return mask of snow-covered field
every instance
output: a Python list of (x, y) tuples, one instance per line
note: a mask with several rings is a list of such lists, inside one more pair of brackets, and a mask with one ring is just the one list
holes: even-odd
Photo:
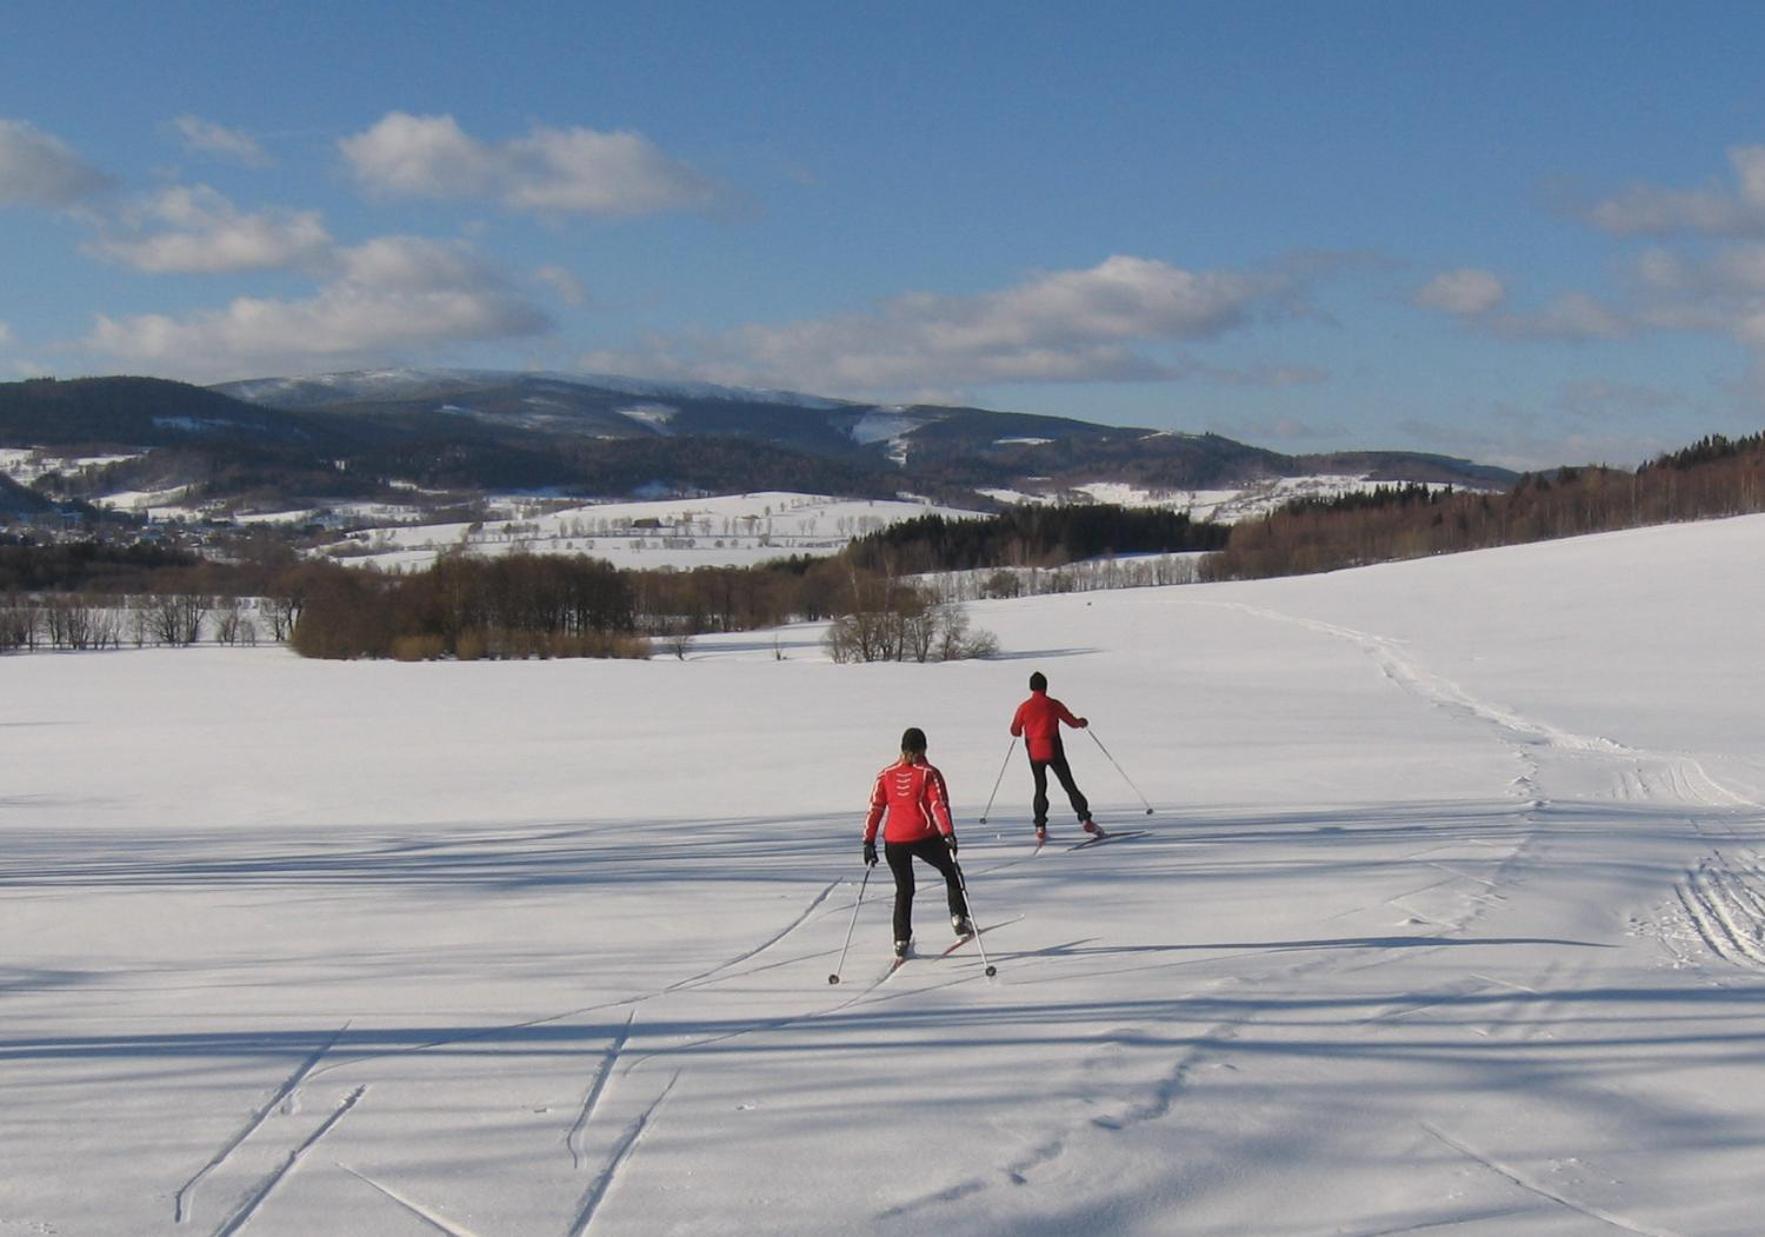
[(832, 555), (855, 537), (906, 519), (935, 513), (950, 518), (976, 518), (979, 513), (908, 500), (848, 500), (796, 492), (768, 491), (748, 494), (579, 506), (472, 524), (403, 525), (365, 530), (329, 549), (347, 564), (409, 569), (424, 569), (446, 550), (461, 548), (474, 555), (493, 556), (518, 550), (536, 553), (585, 553), (625, 568), (747, 566), (795, 554)]
[(62, 454), (50, 448), (0, 448), (0, 472), (27, 486), (48, 473), (75, 474), (140, 457), (141, 452), (88, 456)]
[[(1765, 1141), (1765, 670), (1758, 655), (1765, 517), (1558, 542), (1293, 580), (1034, 598), (972, 607), (1006, 652), (989, 664), (831, 666), (808, 629), (723, 639), (701, 641), (684, 663), (307, 664), (280, 650), (187, 650), (6, 658), (0, 675), (0, 1234), (328, 1233), (1757, 1234)], [(945, 957), (941, 898), (922, 880), (917, 923), (924, 954), (885, 982), (887, 872), (869, 882), (840, 986), (829, 986), (859, 889), (858, 829), (870, 780), (907, 724), (923, 725), (955, 795), (965, 870), (997, 979), (985, 980), (974, 944)], [(1006, 719), (1038, 667), (1158, 810), (1153, 817), (1090, 736), (1068, 741), (1078, 777), (1120, 839), (1084, 850), (1058, 797), (1055, 843), (1031, 856), (1020, 750), (985, 826), (977, 822), (1007, 751)]]

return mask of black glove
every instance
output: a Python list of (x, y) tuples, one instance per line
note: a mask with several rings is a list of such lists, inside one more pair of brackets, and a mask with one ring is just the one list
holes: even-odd
[(956, 836), (953, 832), (945, 836), (945, 841), (951, 854), (954, 855), (958, 853), (958, 841)]
[(877, 851), (874, 841), (867, 841), (863, 843), (863, 861), (868, 866), (874, 867), (878, 861)]

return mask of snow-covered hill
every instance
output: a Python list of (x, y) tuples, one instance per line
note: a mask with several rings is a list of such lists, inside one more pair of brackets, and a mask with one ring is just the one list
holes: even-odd
[[(687, 661), (424, 664), (308, 663), (278, 651), (155, 651), (7, 659), (0, 701), (0, 1081), (0, 1232), (1374, 1234), (1757, 1233), (1765, 1092), (1765, 672), (1756, 653), (1765, 517), (1515, 547), (1301, 579), (979, 603), (971, 614), (1005, 646), (993, 663), (832, 666), (811, 627), (766, 634), (701, 641)], [(870, 782), (906, 725), (923, 725), (955, 798), (965, 872), (996, 979), (985, 980), (975, 945), (938, 957), (949, 931), (927, 869), (914, 915), (923, 955), (887, 980), (888, 872), (862, 886), (857, 837)], [(1086, 850), (1057, 794), (1054, 844), (1037, 856), (1028, 846), (1028, 774), (1005, 726), (1033, 668), (1093, 727), (1067, 740), (1079, 781), (1119, 839)]]

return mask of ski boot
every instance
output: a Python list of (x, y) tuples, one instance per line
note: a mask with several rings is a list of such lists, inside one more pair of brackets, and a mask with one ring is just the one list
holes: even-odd
[(894, 953), (894, 957), (898, 960), (902, 960), (907, 957), (912, 943), (911, 938), (895, 941), (893, 949)]
[(974, 934), (974, 927), (968, 916), (957, 914), (951, 917), (952, 928), (958, 938), (965, 938)]
[(1105, 836), (1103, 831), (1091, 818), (1087, 817), (1081, 822), (1081, 826), (1084, 832), (1095, 837), (1100, 837)]
[(1048, 836), (1048, 832), (1045, 825), (1037, 825), (1035, 829), (1035, 840), (1038, 847), (1046, 843)]

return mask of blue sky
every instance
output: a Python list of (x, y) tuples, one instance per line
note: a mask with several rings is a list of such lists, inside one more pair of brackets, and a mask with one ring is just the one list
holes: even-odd
[(779, 387), (878, 401), (942, 400), (1226, 435), (1279, 449), (1422, 448), (1517, 466), (1635, 461), (1714, 432), (1748, 434), (1765, 422), (1765, 6), (1701, 4), (844, 3), (248, 5), (173, 1), (10, 6), (0, 18), (0, 378), (130, 372), (206, 381), (402, 364), (590, 370)]

